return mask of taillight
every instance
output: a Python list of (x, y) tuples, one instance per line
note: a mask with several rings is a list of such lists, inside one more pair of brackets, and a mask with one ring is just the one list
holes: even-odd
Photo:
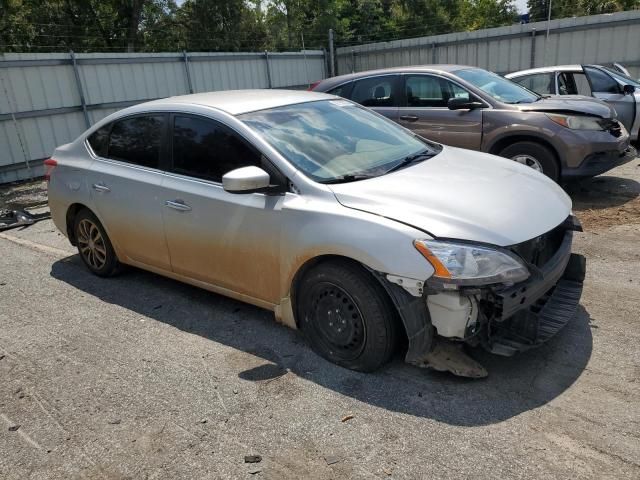
[(312, 83), (307, 90), (307, 91), (311, 91), (315, 89), (319, 84), (322, 81), (320, 80)]
[(57, 165), (57, 161), (53, 158), (49, 158), (44, 161), (45, 169), (45, 174), (44, 176), (47, 183), (50, 179), (51, 174), (54, 169)]

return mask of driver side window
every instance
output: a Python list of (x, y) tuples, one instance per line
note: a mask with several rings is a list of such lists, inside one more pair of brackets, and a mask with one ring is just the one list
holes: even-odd
[(173, 125), (172, 148), (172, 162), (171, 171), (193, 177), (217, 182), (221, 182), (223, 175), (234, 169), (249, 166), (255, 166), (262, 167), (261, 156), (232, 130), (212, 120), (194, 116), (175, 115)]
[(612, 77), (600, 70), (595, 68), (585, 67), (584, 69), (591, 83), (593, 92), (602, 93), (609, 93), (616, 94), (621, 92), (618, 84)]
[(461, 98), (470, 99), (470, 95), (468, 91), (454, 83), (439, 77), (428, 75), (406, 76), (405, 88), (406, 104), (410, 107), (421, 107), (444, 108), (448, 106), (449, 99), (454, 98)]

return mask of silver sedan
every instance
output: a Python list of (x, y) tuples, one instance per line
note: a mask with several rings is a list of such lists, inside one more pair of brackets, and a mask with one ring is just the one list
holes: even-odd
[[(539, 345), (567, 323), (578, 305), (584, 273), (583, 259), (571, 252), (572, 233), (579, 227), (571, 215), (571, 200), (554, 182), (532, 169), (499, 157), (435, 144), (350, 101), (322, 93), (258, 90), (199, 94), (149, 102), (117, 112), (96, 124), (72, 143), (59, 147), (46, 163), (51, 213), (56, 226), (75, 244), (86, 267), (97, 276), (112, 276), (124, 265), (132, 265), (274, 311), (276, 319), (293, 328), (300, 328), (316, 352), (341, 366), (371, 372), (386, 363), (400, 344), (406, 344), (406, 362), (478, 377), (485, 373), (452, 342), (479, 346), (506, 356)], [(447, 364), (457, 351), (463, 363)]]

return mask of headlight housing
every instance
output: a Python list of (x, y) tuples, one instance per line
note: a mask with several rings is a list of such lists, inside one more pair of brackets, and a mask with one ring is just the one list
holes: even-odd
[(601, 131), (605, 130), (599, 117), (588, 116), (584, 115), (572, 115), (546, 114), (550, 119), (556, 123), (570, 129), (579, 130), (584, 130)]
[(444, 284), (478, 286), (499, 283), (518, 283), (528, 278), (530, 274), (527, 268), (514, 254), (488, 247), (471, 244), (432, 240), (414, 240), (414, 246), (431, 264), (434, 268), (434, 278)]

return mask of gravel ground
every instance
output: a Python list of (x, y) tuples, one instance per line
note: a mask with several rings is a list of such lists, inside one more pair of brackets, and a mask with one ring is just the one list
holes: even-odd
[[(575, 319), (558, 336), (541, 348), (510, 359), (473, 352), (491, 373), (487, 380), (472, 381), (410, 367), (398, 359), (377, 374), (360, 374), (335, 367), (311, 353), (298, 333), (274, 323), (271, 313), (136, 269), (106, 281), (88, 274), (74, 251), (48, 220), (0, 234), (0, 479), (48, 478), (434, 478), (640, 478), (640, 331), (638, 327), (640, 308), (640, 215), (638, 211), (640, 169), (637, 161), (570, 189), (587, 232), (578, 236), (575, 249), (588, 257), (588, 271), (582, 305)], [(261, 455), (260, 463), (244, 463), (245, 455)]]

